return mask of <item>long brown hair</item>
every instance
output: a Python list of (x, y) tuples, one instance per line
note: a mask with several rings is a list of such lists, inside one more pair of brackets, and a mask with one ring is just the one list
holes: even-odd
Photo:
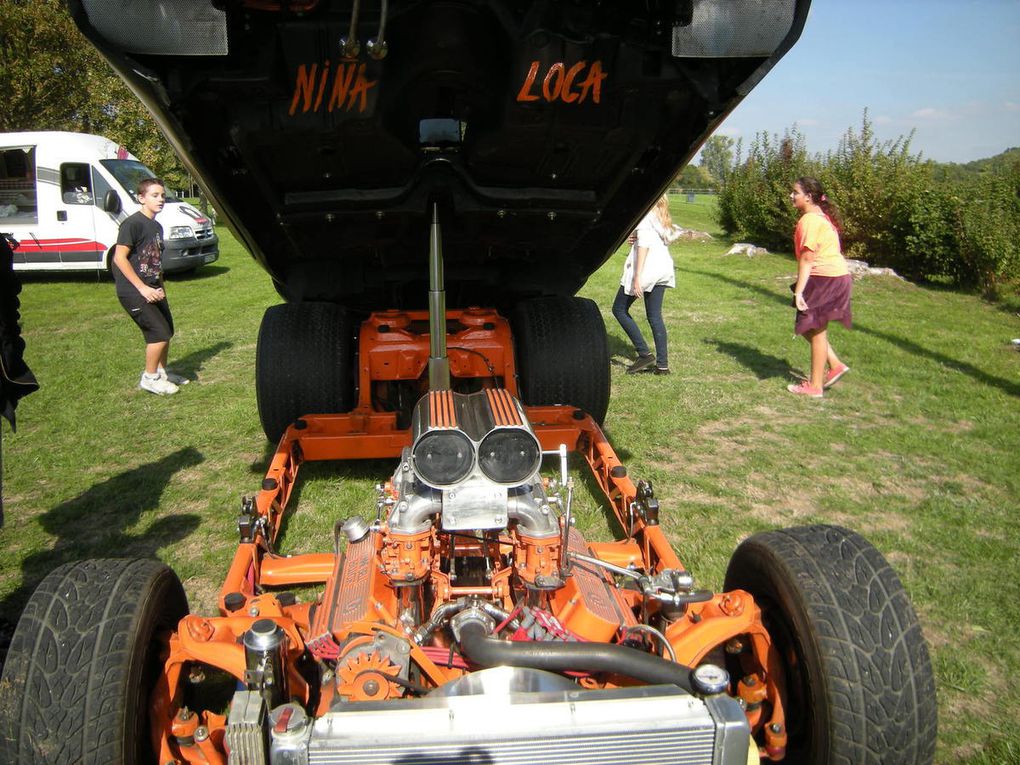
[(796, 183), (800, 186), (804, 194), (808, 196), (811, 202), (819, 206), (832, 223), (838, 233), (842, 234), (843, 227), (841, 214), (838, 209), (828, 198), (820, 182), (814, 177), (805, 176), (797, 179)]

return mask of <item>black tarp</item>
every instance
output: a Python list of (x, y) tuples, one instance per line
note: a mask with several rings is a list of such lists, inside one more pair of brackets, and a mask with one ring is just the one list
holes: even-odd
[[(9, 421), (13, 432), (16, 427), (15, 412), (19, 399), (38, 389), (38, 383), (24, 360), (25, 341), (22, 337), (19, 320), (21, 283), (13, 271), (13, 252), (7, 235), (0, 233), (0, 414)], [(2, 475), (2, 451), (0, 451), (0, 526), (3, 525)]]

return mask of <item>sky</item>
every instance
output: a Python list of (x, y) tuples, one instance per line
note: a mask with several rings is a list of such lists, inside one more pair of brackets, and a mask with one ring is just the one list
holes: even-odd
[(940, 162), (967, 162), (995, 155), (1020, 144), (1020, 0), (814, 0), (800, 40), (724, 121), (715, 133), (749, 141), (760, 131), (780, 134), (796, 123), (811, 153), (834, 150), (849, 127), (859, 130), (865, 107), (880, 141), (892, 140), (915, 131), (910, 150)]

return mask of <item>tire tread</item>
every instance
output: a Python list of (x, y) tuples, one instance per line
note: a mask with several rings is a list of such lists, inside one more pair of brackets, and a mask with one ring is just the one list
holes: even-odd
[(24, 610), (13, 637), (0, 686), (0, 760), (5, 763), (93, 763), (134, 762), (134, 756), (123, 747), (130, 737), (137, 711), (124, 702), (142, 680), (138, 656), (149, 636), (139, 634), (157, 624), (168, 627), (187, 612), (186, 599), (177, 577), (159, 561), (102, 559), (68, 563), (51, 572), (39, 585)]
[(533, 299), (518, 304), (514, 312), (512, 322), (514, 328), (522, 401), (531, 405), (568, 404), (588, 412), (599, 424), (605, 420), (610, 397), (610, 374), (609, 355), (604, 322), (597, 305), (588, 298), (553, 296)]
[(256, 395), (261, 423), (268, 439), (275, 443), (296, 419), (307, 414), (331, 414), (347, 412), (354, 406), (353, 387), (353, 333), (350, 319), (343, 307), (330, 303), (311, 302), (281, 304), (267, 308), (260, 327), (256, 355)]
[(797, 637), (813, 641), (825, 666), (825, 695), (830, 713), (830, 749), (824, 763), (891, 765), (925, 765), (933, 761), (937, 729), (934, 678), (927, 649), (915, 611), (894, 569), (870, 543), (854, 532), (836, 526), (820, 525), (761, 533), (745, 541), (734, 556), (726, 578), (726, 589), (741, 587), (755, 593), (754, 579), (765, 567), (779, 572), (797, 587), (800, 604), (813, 628), (814, 635)]

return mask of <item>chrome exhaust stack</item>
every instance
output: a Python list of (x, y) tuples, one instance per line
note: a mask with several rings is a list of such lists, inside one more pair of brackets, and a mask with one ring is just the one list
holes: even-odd
[(430, 281), (429, 294), (430, 354), (428, 365), (429, 379), (429, 389), (433, 391), (450, 390), (450, 375), (446, 341), (446, 312), (441, 233), (438, 214), (438, 205), (434, 203), (432, 207), (432, 219), (430, 227), (429, 258), (429, 277)]

